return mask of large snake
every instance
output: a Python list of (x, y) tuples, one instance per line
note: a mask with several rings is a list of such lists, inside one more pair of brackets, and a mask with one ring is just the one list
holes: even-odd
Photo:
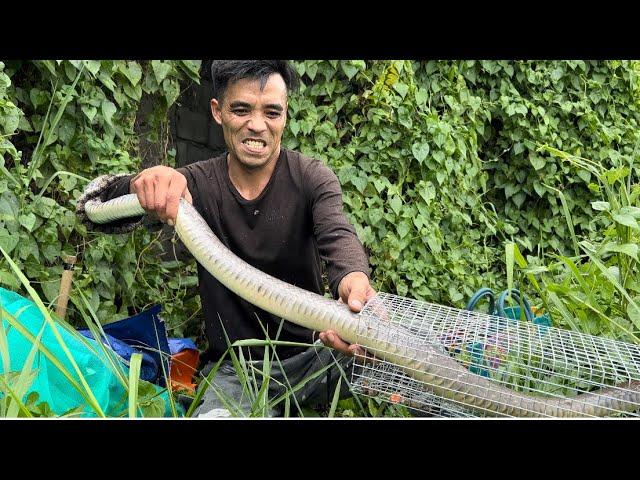
[[(346, 342), (359, 344), (376, 356), (396, 365), (412, 378), (423, 383), (437, 396), (463, 405), (478, 412), (520, 417), (533, 417), (605, 416), (624, 411), (631, 412), (638, 409), (640, 402), (640, 381), (634, 380), (623, 388), (609, 387), (572, 397), (558, 398), (520, 393), (471, 372), (433, 346), (425, 345), (419, 338), (409, 341), (397, 342), (397, 336), (383, 329), (371, 328), (345, 305), (336, 301), (283, 282), (249, 265), (224, 246), (191, 204), (181, 198), (175, 225), (175, 230), (187, 249), (206, 270), (230, 290), (260, 308), (294, 323), (316, 331), (333, 330)], [(85, 206), (86, 215), (92, 222), (102, 224), (124, 218), (140, 216), (146, 213), (133, 193), (105, 202), (96, 199), (88, 201)]]

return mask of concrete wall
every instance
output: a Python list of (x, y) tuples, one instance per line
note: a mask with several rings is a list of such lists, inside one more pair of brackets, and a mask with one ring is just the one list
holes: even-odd
[(203, 60), (201, 70), (201, 81), (200, 85), (193, 83), (182, 93), (171, 112), (169, 118), (171, 135), (176, 152), (176, 167), (182, 166), (219, 155), (225, 151), (224, 140), (221, 127), (214, 122), (210, 109), (210, 101), (212, 94), (212, 86), (210, 72), (211, 61)]

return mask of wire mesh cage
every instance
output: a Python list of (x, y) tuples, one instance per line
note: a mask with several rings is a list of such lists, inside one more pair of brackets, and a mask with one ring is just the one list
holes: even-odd
[(547, 326), (433, 304), (380, 292), (376, 297), (368, 302), (360, 315), (361, 327), (357, 344), (367, 345), (367, 356), (358, 358), (353, 372), (352, 385), (355, 393), (379, 398), (435, 417), (474, 417), (497, 416), (507, 417), (640, 416), (640, 347), (636, 345)]

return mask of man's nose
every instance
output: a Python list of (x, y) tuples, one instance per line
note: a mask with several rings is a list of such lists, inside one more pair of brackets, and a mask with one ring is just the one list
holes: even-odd
[(247, 127), (251, 130), (256, 132), (260, 132), (266, 130), (266, 123), (264, 119), (260, 116), (259, 115), (255, 115), (250, 118)]

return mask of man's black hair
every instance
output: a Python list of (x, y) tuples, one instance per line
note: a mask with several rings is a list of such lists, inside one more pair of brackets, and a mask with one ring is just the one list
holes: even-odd
[(213, 84), (213, 97), (221, 101), (230, 82), (234, 82), (243, 79), (255, 79), (260, 80), (260, 84), (261, 90), (265, 86), (269, 76), (276, 73), (281, 75), (287, 88), (287, 92), (293, 91), (298, 88), (299, 82), (297, 73), (288, 61), (284, 60), (213, 60), (211, 66), (211, 76)]

